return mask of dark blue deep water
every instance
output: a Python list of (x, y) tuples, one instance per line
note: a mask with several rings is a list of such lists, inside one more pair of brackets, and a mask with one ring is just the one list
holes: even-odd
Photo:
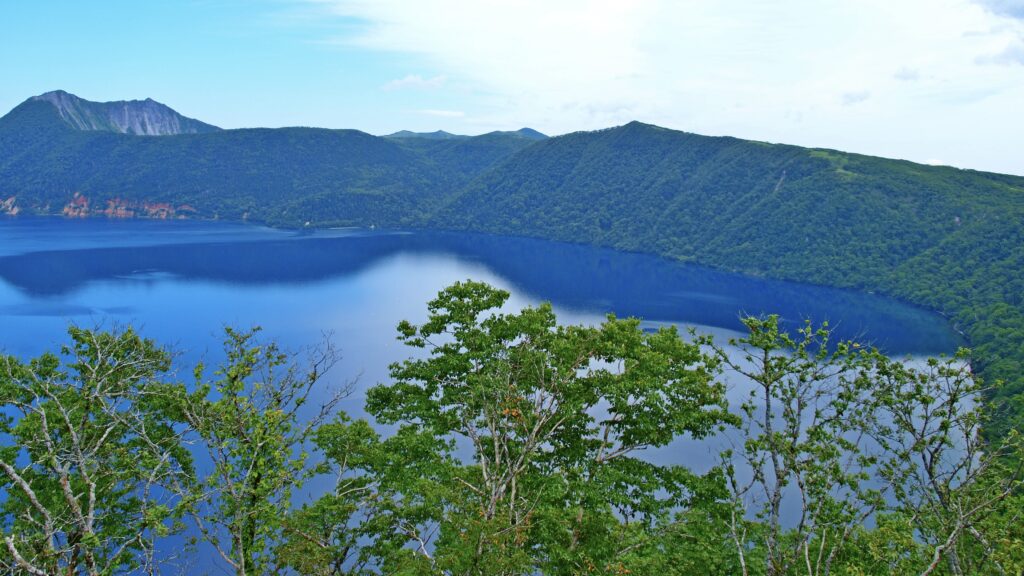
[(599, 321), (607, 311), (652, 322), (738, 330), (740, 314), (778, 313), (794, 327), (807, 317), (817, 323), (828, 319), (841, 336), (872, 342), (893, 355), (951, 352), (959, 342), (941, 316), (879, 296), (731, 274), (645, 255), (530, 239), (451, 233), (334, 230), (305, 233), (214, 222), (39, 219), (0, 219), (0, 347), (17, 355), (34, 355), (57, 344), (68, 322), (88, 326), (130, 323), (189, 356), (217, 346), (221, 326), (262, 324), (267, 334), (291, 346), (315, 341), (322, 331), (334, 331), (353, 372), (373, 371), (398, 356), (393, 350), (394, 327), (400, 319), (420, 320), (425, 316), (425, 302), (446, 285), (466, 277), (487, 281), (513, 292), (513, 306), (549, 300), (567, 321)]
[[(294, 350), (316, 343), (328, 332), (345, 357), (332, 375), (339, 381), (359, 377), (359, 390), (387, 378), (387, 364), (409, 356), (395, 340), (397, 322), (405, 318), (416, 323), (426, 319), (425, 303), (447, 285), (466, 278), (486, 281), (512, 292), (511, 307), (551, 300), (562, 322), (599, 323), (608, 312), (641, 318), (651, 326), (670, 322), (727, 337), (736, 335), (741, 314), (778, 313), (793, 329), (809, 318), (817, 323), (827, 320), (840, 336), (875, 344), (890, 354), (920, 356), (954, 351), (959, 339), (940, 316), (887, 298), (856, 292), (741, 276), (645, 255), (530, 239), (454, 233), (331, 230), (308, 233), (215, 222), (33, 218), (0, 220), (0, 351), (26, 358), (59, 347), (68, 324), (107, 328), (130, 324), (178, 353), (183, 376), (198, 359), (217, 362), (223, 326), (262, 326), (265, 335)], [(344, 407), (358, 413), (363, 398), (357, 393)]]
[[(960, 340), (940, 316), (887, 298), (855, 292), (740, 276), (644, 255), (529, 239), (449, 233), (334, 230), (303, 233), (237, 224), (189, 221), (124, 221), (27, 218), (0, 220), (0, 351), (26, 358), (59, 347), (68, 324), (107, 328), (130, 324), (178, 353), (181, 378), (186, 381), (196, 360), (218, 361), (223, 326), (262, 326), (266, 336), (295, 351), (331, 333), (344, 358), (331, 375), (335, 384), (358, 378), (355, 393), (342, 408), (359, 416), (365, 388), (386, 379), (388, 364), (411, 354), (396, 342), (396, 324), (404, 318), (417, 323), (426, 319), (426, 302), (445, 286), (466, 278), (486, 281), (512, 292), (511, 308), (551, 300), (562, 322), (599, 323), (607, 312), (642, 318), (651, 328), (668, 322), (693, 327), (723, 339), (737, 335), (742, 314), (778, 313), (793, 329), (809, 318), (817, 323), (827, 320), (840, 336), (873, 343), (891, 355), (922, 356), (954, 351)], [(655, 460), (683, 461), (698, 468), (717, 460), (709, 446), (675, 444), (651, 453)]]

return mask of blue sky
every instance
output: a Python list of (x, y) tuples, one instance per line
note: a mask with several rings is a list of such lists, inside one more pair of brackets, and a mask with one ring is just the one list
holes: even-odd
[(411, 124), (420, 119), (411, 109), (418, 106), (429, 107), (431, 95), (380, 89), (385, 83), (418, 67), (409, 57), (330, 44), (329, 40), (353, 25), (344, 18), (320, 18), (300, 5), (260, 0), (50, 1), (1, 0), (4, 5), (0, 36), (0, 69), (5, 80), (0, 85), (0, 108), (8, 110), (30, 95), (61, 88), (93, 101), (154, 98), (188, 115), (225, 127), (305, 125), (331, 127), (355, 127), (373, 132)]
[(6, 111), (32, 95), (59, 88), (98, 101), (152, 97), (186, 114), (226, 128), (299, 125), (360, 129), (377, 135), (403, 129), (475, 133), (528, 126), (553, 134), (618, 125), (634, 119), (692, 132), (823, 147), (1024, 175), (1024, 0), (187, 0), (108, 1), (0, 0), (0, 111)]

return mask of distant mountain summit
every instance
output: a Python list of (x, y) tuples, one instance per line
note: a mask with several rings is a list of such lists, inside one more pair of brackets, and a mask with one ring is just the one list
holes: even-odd
[[(471, 136), (450, 133), (442, 130), (438, 130), (433, 132), (416, 132), (405, 130), (404, 130), (384, 136), (388, 138), (416, 139), (431, 140), (455, 140), (471, 138)], [(519, 138), (524, 138), (530, 140), (543, 140), (549, 137), (544, 134), (531, 128), (524, 128), (514, 131), (494, 131), (482, 136), (494, 135), (509, 136)]]
[(46, 102), (54, 106), (62, 120), (75, 129), (85, 131), (101, 131), (135, 135), (154, 136), (207, 133), (221, 130), (217, 127), (181, 115), (169, 107), (151, 99), (142, 100), (106, 102), (94, 102), (82, 99), (61, 89), (30, 98), (30, 101)]
[(499, 134), (519, 137), (531, 140), (544, 140), (548, 138), (548, 136), (531, 128), (526, 127), (513, 131), (501, 131), (493, 132), (493, 134)]
[(445, 140), (469, 138), (469, 136), (453, 134), (442, 130), (438, 130), (433, 132), (416, 132), (405, 130), (404, 130), (384, 136), (388, 138), (412, 138), (432, 140)]

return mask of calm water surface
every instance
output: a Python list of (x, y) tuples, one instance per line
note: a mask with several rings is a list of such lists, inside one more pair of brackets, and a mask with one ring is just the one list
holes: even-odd
[(940, 316), (890, 299), (848, 291), (734, 275), (650, 256), (540, 240), (454, 233), (415, 233), (332, 230), (300, 233), (247, 225), (212, 222), (36, 218), (0, 220), (0, 350), (26, 358), (58, 348), (70, 323), (92, 328), (131, 325), (177, 352), (185, 375), (196, 360), (218, 361), (224, 326), (263, 326), (265, 335), (293, 351), (315, 343), (329, 332), (345, 358), (332, 374), (337, 383), (358, 377), (357, 391), (344, 408), (360, 414), (363, 389), (387, 378), (387, 365), (410, 355), (394, 338), (399, 320), (424, 321), (427, 301), (452, 282), (469, 278), (485, 281), (511, 291), (510, 308), (551, 300), (562, 322), (599, 323), (607, 313), (639, 317), (650, 327), (671, 323), (721, 335), (722, 340), (739, 334), (741, 314), (778, 313), (792, 329), (807, 319), (830, 322), (840, 336), (873, 343), (892, 355), (922, 356), (954, 351), (959, 340)]
[(189, 351), (207, 347), (207, 338), (225, 324), (261, 324), (287, 343), (313, 329), (362, 334), (361, 340), (392, 335), (395, 321), (423, 317), (424, 302), (449, 282), (467, 278), (485, 280), (512, 291), (515, 305), (548, 300), (570, 320), (598, 320), (608, 311), (645, 320), (737, 330), (739, 314), (778, 313), (794, 326), (804, 319), (829, 320), (843, 336), (869, 340), (892, 354), (927, 354), (953, 350), (958, 340), (940, 316), (878, 296), (730, 274), (644, 255), (529, 239), (448, 233), (407, 233), (330, 230), (306, 234), (247, 225), (184, 221), (175, 222), (41, 219), (0, 219), (0, 316), (5, 324), (0, 343), (11, 353), (35, 353), (54, 342), (53, 326), (110, 322), (140, 324), (150, 336), (173, 339)]
[[(468, 278), (485, 281), (512, 292), (511, 308), (551, 300), (562, 322), (599, 323), (607, 312), (642, 318), (650, 327), (670, 322), (727, 337), (739, 334), (741, 314), (778, 313), (793, 329), (808, 318), (817, 323), (828, 320), (841, 336), (871, 342), (893, 355), (930, 355), (954, 350), (959, 342), (944, 320), (935, 314), (879, 296), (730, 274), (645, 255), (530, 239), (449, 233), (332, 230), (300, 233), (247, 225), (212, 222), (35, 218), (0, 220), (0, 350), (26, 358), (57, 347), (65, 338), (66, 326), (107, 327), (130, 324), (179, 353), (184, 369), (197, 359), (218, 360), (223, 326), (263, 326), (265, 335), (292, 349), (301, 349), (330, 332), (345, 358), (333, 373), (338, 382), (359, 376), (358, 391), (387, 378), (387, 364), (410, 355), (396, 341), (395, 325), (404, 318), (418, 323), (426, 318), (425, 303), (446, 285)], [(358, 413), (362, 398), (358, 392), (345, 407)]]
[[(690, 326), (724, 339), (740, 334), (742, 314), (778, 313), (792, 329), (808, 318), (817, 323), (828, 320), (841, 337), (873, 343), (890, 354), (916, 357), (954, 351), (960, 341), (940, 316), (886, 298), (853, 292), (735, 275), (645, 255), (529, 239), (450, 233), (413, 233), (334, 230), (300, 233), (246, 225), (187, 221), (130, 221), (42, 219), (0, 219), (0, 350), (26, 358), (59, 346), (69, 323), (98, 328), (130, 324), (180, 354), (179, 365), (184, 378), (196, 360), (218, 361), (223, 326), (263, 326), (265, 335), (294, 350), (315, 343), (328, 332), (345, 357), (332, 374), (334, 385), (358, 378), (354, 393), (342, 407), (353, 415), (362, 415), (363, 390), (387, 378), (387, 364), (410, 356), (395, 339), (395, 327), (402, 318), (421, 323), (426, 317), (425, 303), (446, 285), (468, 278), (485, 281), (512, 292), (511, 309), (543, 301), (552, 302), (562, 322), (599, 323), (606, 313), (640, 317), (649, 328), (668, 323)], [(717, 450), (711, 445), (679, 442), (650, 454), (652, 460), (683, 461), (698, 469), (715, 463)]]

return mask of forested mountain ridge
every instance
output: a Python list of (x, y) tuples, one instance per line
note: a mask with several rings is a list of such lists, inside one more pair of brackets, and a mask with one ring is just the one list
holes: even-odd
[(442, 197), (502, 158), (534, 141), (521, 135), (493, 134), (450, 141), (425, 141), (376, 137), (359, 131), (302, 128), (222, 130), (203, 134), (183, 134), (149, 138), (109, 131), (78, 130), (63, 120), (59, 108), (46, 99), (30, 98), (0, 120), (0, 213), (178, 217), (244, 219), (296, 227), (309, 222), (321, 225), (413, 226), (427, 214), (440, 206)]
[(384, 136), (390, 138), (399, 138), (403, 139), (410, 138), (437, 140), (459, 139), (468, 138), (468, 136), (451, 133), (441, 130), (430, 132), (415, 132), (406, 130), (403, 130)]
[(1024, 385), (1024, 178), (918, 164), (833, 151), (688, 134), (636, 122), (609, 130), (572, 134), (535, 144), (475, 180), (445, 205), (430, 222), (433, 226), (534, 236), (656, 253), (741, 272), (886, 293), (942, 312), (962, 331), (979, 354), (976, 364), (988, 378), (1008, 381), (1000, 396), (1019, 397)]
[[(47, 101), (29, 100), (0, 120), (0, 212), (214, 217), (251, 220), (286, 226), (370, 225), (456, 229), (524, 235), (650, 252), (736, 271), (886, 293), (941, 311), (964, 333), (978, 352), (976, 365), (988, 379), (1004, 379), (1003, 398), (1020, 396), (1024, 383), (1024, 178), (814, 149), (684, 133), (635, 122), (619, 127), (540, 140), (525, 130), (463, 138), (377, 137), (357, 131), (302, 128), (237, 130), (146, 138), (125, 134), (74, 130)], [(1011, 412), (1024, 414), (1023, 402)]]

